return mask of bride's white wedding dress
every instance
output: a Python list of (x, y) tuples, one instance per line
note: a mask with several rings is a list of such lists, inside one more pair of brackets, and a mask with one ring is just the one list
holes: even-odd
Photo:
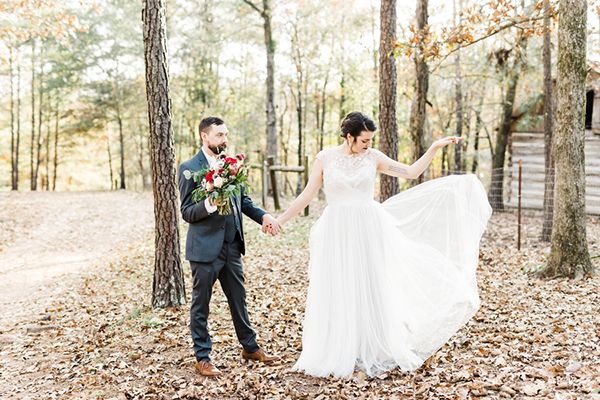
[(406, 371), (415, 370), (473, 316), (480, 304), (476, 280), (480, 240), (492, 211), (481, 183), (474, 175), (454, 175), (425, 182), (380, 203), (373, 200), (377, 160), (384, 154), (374, 148), (358, 155), (345, 155), (338, 147), (321, 151), (316, 157), (323, 163), (324, 190), (328, 205), (312, 228), (310, 238), (309, 286), (303, 327), (302, 352), (293, 369), (317, 376), (349, 377), (357, 366), (372, 376), (397, 366)]

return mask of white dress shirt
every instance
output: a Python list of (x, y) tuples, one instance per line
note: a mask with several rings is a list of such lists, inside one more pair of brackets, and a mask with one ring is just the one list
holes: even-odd
[[(204, 202), (205, 207), (208, 213), (211, 214), (217, 211), (217, 206), (210, 203), (209, 199), (207, 197)], [(210, 155), (205, 151), (203, 147), (201, 149), (208, 162), (210, 167), (213, 168), (216, 164), (216, 158)]]

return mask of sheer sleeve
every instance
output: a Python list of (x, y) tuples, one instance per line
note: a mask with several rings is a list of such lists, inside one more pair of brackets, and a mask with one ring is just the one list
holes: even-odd
[(317, 154), (315, 158), (320, 161), (323, 165), (326, 165), (330, 157), (329, 158), (329, 153), (328, 149), (324, 149), (317, 153)]
[(388, 158), (384, 153), (379, 150), (374, 148), (370, 148), (369, 150), (371, 159), (375, 162), (376, 166), (382, 163)]

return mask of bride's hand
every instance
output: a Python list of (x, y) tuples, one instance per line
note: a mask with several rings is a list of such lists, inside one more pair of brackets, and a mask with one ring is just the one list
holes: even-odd
[(282, 231), (283, 231), (283, 222), (282, 222), (280, 217), (278, 217), (275, 219), (279, 225), (279, 230)]
[(457, 144), (463, 139), (462, 137), (454, 136), (448, 136), (443, 138), (436, 140), (438, 141), (433, 142), (432, 146), (437, 150), (437, 149), (442, 148), (448, 145), (453, 144)]

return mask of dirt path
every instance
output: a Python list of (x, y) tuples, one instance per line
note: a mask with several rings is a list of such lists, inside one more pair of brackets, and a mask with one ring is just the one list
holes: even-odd
[(80, 278), (80, 274), (88, 272), (126, 251), (128, 245), (138, 242), (153, 229), (153, 214), (151, 193), (117, 192), (76, 192), (52, 193), (46, 192), (0, 193), (0, 330), (6, 330), (25, 315), (43, 313), (45, 307), (52, 299), (73, 288)]

